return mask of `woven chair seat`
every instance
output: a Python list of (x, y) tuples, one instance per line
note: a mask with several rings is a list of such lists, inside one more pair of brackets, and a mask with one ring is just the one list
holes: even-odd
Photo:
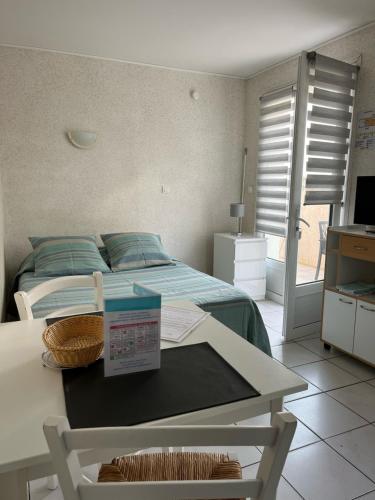
[(157, 481), (202, 480), (242, 479), (242, 474), (241, 467), (238, 461), (229, 459), (228, 455), (222, 454), (190, 452), (178, 452), (174, 453), (159, 453), (132, 455), (114, 458), (110, 464), (103, 464), (99, 472), (98, 482), (117, 482), (127, 481), (131, 482), (142, 481)]

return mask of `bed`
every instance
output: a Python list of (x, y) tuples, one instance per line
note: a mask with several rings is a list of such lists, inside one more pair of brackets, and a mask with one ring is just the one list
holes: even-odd
[[(196, 270), (181, 262), (175, 262), (175, 265), (167, 265), (127, 271), (104, 273), (103, 277), (105, 298), (111, 298), (122, 297), (130, 292), (134, 281), (139, 282), (161, 293), (163, 303), (179, 300), (189, 300), (201, 307), (205, 311), (209, 312), (217, 319), (267, 354), (271, 355), (270, 346), (266, 329), (256, 303), (244, 292), (226, 283)], [(80, 289), (66, 289), (52, 294), (46, 297), (33, 306), (34, 317), (42, 317), (59, 308), (90, 302), (92, 290), (82, 288)], [(32, 267), (23, 264), (17, 276), (16, 289), (26, 291), (53, 277), (35, 277)]]

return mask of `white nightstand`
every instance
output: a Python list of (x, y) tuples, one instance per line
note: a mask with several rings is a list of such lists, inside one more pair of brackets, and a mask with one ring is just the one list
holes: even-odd
[(229, 233), (216, 233), (214, 236), (214, 258), (213, 273), (215, 277), (233, 285), (245, 291), (255, 300), (261, 300), (265, 298), (266, 288), (266, 258), (267, 246), (266, 239), (245, 234), (239, 236)]

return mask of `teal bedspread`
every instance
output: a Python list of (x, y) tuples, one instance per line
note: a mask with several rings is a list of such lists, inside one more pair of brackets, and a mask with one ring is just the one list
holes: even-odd
[[(270, 346), (266, 329), (256, 304), (246, 293), (230, 285), (196, 270), (178, 261), (174, 266), (161, 266), (137, 270), (103, 274), (105, 298), (111, 298), (122, 297), (130, 293), (134, 281), (139, 282), (162, 294), (163, 303), (178, 300), (189, 300), (212, 314), (212, 316), (246, 339), (267, 354), (271, 355)], [(34, 317), (43, 317), (56, 309), (93, 301), (93, 291), (86, 288), (72, 288), (50, 294), (33, 306)], [(54, 278), (40, 277), (35, 277), (33, 272), (25, 272), (20, 275), (18, 289), (26, 291), (45, 281)]]

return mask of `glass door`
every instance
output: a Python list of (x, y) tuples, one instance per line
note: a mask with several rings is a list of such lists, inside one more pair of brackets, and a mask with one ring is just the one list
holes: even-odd
[(295, 112), (294, 143), (291, 174), (286, 250), (285, 299), (283, 334), (286, 338), (297, 338), (320, 330), (325, 260), (325, 245), (328, 225), (339, 225), (342, 221), (346, 189), (355, 87), (357, 74), (357, 67), (312, 53), (303, 52), (300, 57)]

